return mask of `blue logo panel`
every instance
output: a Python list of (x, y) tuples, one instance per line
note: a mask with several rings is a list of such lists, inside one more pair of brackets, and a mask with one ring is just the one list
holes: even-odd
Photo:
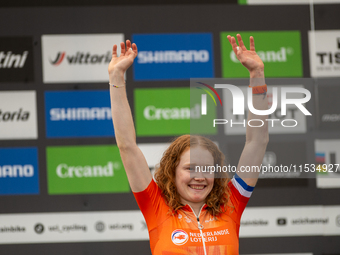
[(61, 138), (84, 137), (113, 137), (114, 133), (112, 121), (109, 91), (71, 91), (45, 92), (45, 107), (46, 129), (46, 136), (49, 138)]
[(138, 50), (138, 55), (134, 62), (134, 78), (136, 81), (157, 80), (180, 80), (194, 78), (214, 78), (214, 64), (212, 45), (212, 33), (192, 33), (190, 34), (136, 34), (132, 36), (133, 42), (137, 44)]
[(37, 148), (0, 148), (0, 195), (8, 195), (39, 194), (39, 180), (38, 161), (38, 157)]

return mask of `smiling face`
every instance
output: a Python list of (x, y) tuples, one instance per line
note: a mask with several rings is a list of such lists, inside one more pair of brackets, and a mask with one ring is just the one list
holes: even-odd
[(214, 184), (214, 179), (212, 175), (205, 173), (199, 172), (195, 172), (195, 166), (214, 166), (214, 159), (211, 153), (206, 149), (202, 147), (198, 146), (196, 147), (187, 149), (181, 154), (180, 161), (176, 169), (176, 173), (175, 182), (180, 198), (182, 204), (189, 204), (193, 208), (201, 207), (205, 202), (206, 197), (208, 196), (212, 189)]

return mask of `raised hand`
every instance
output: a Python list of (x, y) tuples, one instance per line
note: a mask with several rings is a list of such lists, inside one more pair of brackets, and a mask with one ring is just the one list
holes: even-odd
[(241, 34), (237, 34), (237, 38), (239, 46), (237, 46), (235, 38), (229, 35), (227, 37), (232, 46), (233, 50), (241, 64), (247, 68), (250, 73), (261, 71), (263, 71), (264, 67), (264, 65), (261, 59), (257, 54), (255, 51), (254, 39), (251, 35), (250, 38), (250, 50), (247, 50), (242, 40)]
[(125, 73), (125, 72), (132, 64), (138, 53), (137, 47), (135, 43), (131, 44), (130, 40), (126, 40), (126, 47), (123, 41), (120, 44), (121, 49), (121, 53), (119, 57), (117, 55), (117, 47), (116, 43), (113, 47), (112, 54), (112, 58), (108, 68), (108, 71), (110, 75), (114, 73), (115, 72), (120, 72)]

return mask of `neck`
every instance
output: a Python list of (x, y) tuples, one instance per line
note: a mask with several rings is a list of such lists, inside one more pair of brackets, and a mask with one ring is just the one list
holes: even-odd
[(187, 203), (192, 209), (196, 216), (197, 217), (199, 217), (199, 214), (202, 207), (203, 207), (204, 203)]

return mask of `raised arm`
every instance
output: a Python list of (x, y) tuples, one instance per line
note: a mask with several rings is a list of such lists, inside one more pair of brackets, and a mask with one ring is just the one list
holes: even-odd
[[(259, 119), (263, 121), (264, 125), (261, 127), (252, 127), (247, 124), (246, 129), (246, 143), (240, 158), (237, 169), (237, 174), (250, 186), (255, 186), (259, 175), (259, 171), (254, 171), (255, 166), (259, 170), (266, 150), (267, 144), (269, 140), (268, 129), (267, 115), (256, 115), (248, 110), (248, 121), (252, 119)], [(238, 59), (248, 70), (250, 74), (250, 86), (253, 87), (265, 85), (264, 70), (264, 65), (262, 61), (255, 51), (254, 37), (250, 36), (250, 50), (247, 50), (242, 40), (241, 35), (237, 34), (239, 46), (237, 46), (236, 41), (234, 37), (228, 36), (228, 39)], [(253, 94), (252, 99), (254, 108), (258, 110), (268, 110), (268, 103), (266, 91), (259, 94)], [(249, 172), (244, 171), (247, 167), (254, 170)], [(252, 125), (259, 125), (257, 122)]]
[(126, 47), (123, 41), (120, 45), (121, 49), (121, 53), (119, 57), (117, 55), (117, 45), (113, 45), (112, 58), (108, 68), (110, 85), (111, 108), (113, 124), (114, 126), (116, 140), (128, 179), (133, 192), (137, 192), (142, 191), (147, 188), (152, 179), (152, 175), (151, 174), (144, 156), (139, 148), (137, 147), (135, 130), (130, 107), (127, 98), (124, 78), (124, 74), (126, 71), (132, 64), (138, 53), (136, 44), (131, 44), (130, 40), (126, 40)]

